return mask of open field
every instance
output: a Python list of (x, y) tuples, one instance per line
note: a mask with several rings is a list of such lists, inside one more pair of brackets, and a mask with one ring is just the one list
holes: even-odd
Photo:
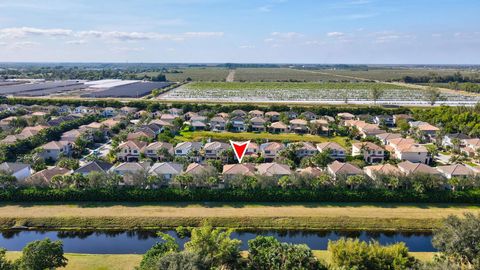
[[(207, 102), (212, 100), (228, 102), (304, 102), (333, 103), (363, 103), (361, 104), (373, 103), (371, 96), (371, 90), (375, 85), (384, 91), (378, 102), (386, 104), (428, 104), (425, 90), (415, 88), (407, 85), (380, 83), (368, 83), (364, 82), (354, 83), (334, 83), (330, 82), (322, 83), (316, 83), (312, 82), (304, 83), (274, 82), (247, 82), (243, 83), (239, 82), (230, 83), (224, 82), (195, 82), (183, 85), (159, 96), (160, 100), (173, 101), (177, 100)], [(466, 95), (452, 91), (443, 91), (441, 95), (441, 101), (448, 103), (473, 103), (480, 100), (480, 96)]]
[[(143, 255), (131, 254), (88, 254), (68, 253), (64, 255), (68, 260), (68, 265), (64, 268), (59, 268), (57, 269), (76, 270), (130, 270), (139, 265)], [(15, 260), (21, 256), (21, 252), (7, 252), (7, 259), (11, 260)]]
[(311, 72), (307, 70), (303, 70), (287, 68), (236, 68), (235, 81), (248, 81), (255, 82), (264, 81), (268, 82), (285, 81), (306, 81), (310, 82), (327, 81), (335, 81), (350, 80), (333, 75), (319, 73), (315, 72)]
[(464, 75), (471, 76), (475, 74), (479, 74), (479, 72), (470, 71), (466, 70), (450, 69), (433, 69), (413, 68), (409, 69), (405, 68), (390, 68), (392, 69), (385, 68), (379, 69), (373, 68), (368, 70), (331, 70), (327, 69), (323, 70), (318, 70), (318, 72), (335, 75), (347, 76), (366, 79), (369, 80), (378, 80), (380, 81), (397, 80), (401, 79), (405, 76), (410, 76), (414, 77), (421, 76), (425, 76), (434, 73), (442, 76), (447, 75), (452, 75), (458, 71), (459, 71)]
[(429, 231), (440, 225), (441, 219), (451, 215), (460, 215), (465, 212), (480, 213), (480, 207), (468, 205), (436, 204), (385, 204), (379, 203), (371, 204), (349, 203), (307, 203), (303, 204), (293, 203), (222, 203), (207, 202), (203, 203), (169, 203), (141, 204), (127, 203), (123, 204), (107, 203), (47, 204), (1, 204), (0, 209), (0, 228), (5, 229), (15, 226), (24, 226), (32, 228), (65, 229), (118, 229), (163, 228), (181, 226), (199, 226), (204, 220), (208, 220), (215, 226), (236, 228), (293, 229), (363, 230), (391, 231), (395, 230), (406, 231)]
[(181, 135), (176, 137), (177, 139), (185, 141), (192, 141), (190, 140), (198, 141), (204, 138), (210, 138), (214, 140), (220, 140), (224, 141), (233, 140), (251, 140), (253, 141), (258, 140), (281, 141), (288, 141), (292, 142), (297, 141), (303, 141), (307, 142), (320, 143), (330, 141), (336, 142), (345, 147), (346, 141), (345, 142), (346, 137), (326, 137), (313, 135), (287, 134), (256, 133), (246, 132), (237, 133), (229, 132), (196, 131), (192, 132), (182, 132)]
[[(172, 81), (185, 81), (188, 77), (194, 81), (225, 81), (225, 80), (229, 73), (229, 70), (225, 68), (216, 68), (211, 67), (207, 68), (194, 68), (174, 69), (181, 73), (165, 73), (167, 80)], [(154, 73), (150, 75), (158, 74), (159, 73)]]

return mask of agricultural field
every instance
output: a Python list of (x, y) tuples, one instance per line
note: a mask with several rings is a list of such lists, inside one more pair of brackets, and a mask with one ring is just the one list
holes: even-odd
[(305, 81), (309, 82), (328, 81), (340, 81), (349, 80), (349, 79), (340, 77), (333, 75), (319, 73), (315, 71), (302, 70), (287, 68), (237, 68), (235, 75), (235, 81), (248, 81), (255, 82), (264, 81), (268, 82), (285, 81)]
[(229, 70), (225, 68), (186, 68), (182, 69), (174, 69), (180, 73), (163, 73), (169, 81), (179, 82), (187, 80), (189, 78), (194, 81), (225, 81), (225, 80), (229, 73)]
[[(425, 91), (410, 87), (406, 85), (396, 85), (383, 83), (361, 82), (354, 83), (330, 82), (319, 83), (309, 82), (305, 83), (275, 82), (193, 82), (174, 89), (159, 97), (161, 100), (208, 101), (241, 102), (283, 102), (316, 103), (348, 103), (367, 104), (372, 103), (371, 96), (371, 89), (375, 86), (383, 90), (383, 95), (377, 100), (382, 104), (427, 104), (427, 96)], [(480, 96), (466, 96), (461, 93), (457, 93), (453, 92), (442, 92), (440, 99), (445, 103), (472, 103), (480, 100)]]
[(410, 76), (415, 77), (422, 76), (426, 76), (432, 73), (443, 76), (448, 75), (452, 75), (459, 71), (462, 75), (471, 76), (475, 74), (479, 74), (479, 72), (464, 70), (462, 71), (457, 69), (427, 69), (413, 68), (409, 69), (403, 68), (394, 68), (390, 69), (386, 68), (378, 69), (373, 68), (368, 70), (327, 70), (329, 69), (315, 71), (325, 74), (329, 74), (341, 76), (356, 78), (361, 79), (385, 81), (396, 80), (402, 79), (405, 76)]

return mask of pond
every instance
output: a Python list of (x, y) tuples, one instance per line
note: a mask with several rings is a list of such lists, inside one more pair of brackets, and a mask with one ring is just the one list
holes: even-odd
[[(29, 242), (36, 240), (40, 240), (48, 237), (53, 240), (62, 240), (64, 245), (64, 251), (68, 253), (113, 254), (143, 254), (153, 245), (159, 240), (155, 231), (43, 231), (17, 230), (15, 231), (2, 231), (0, 235), (0, 246), (10, 251), (20, 251)], [(242, 250), (248, 249), (248, 240), (252, 239), (259, 235), (273, 236), (282, 242), (298, 244), (307, 244), (311, 249), (318, 250), (322, 250), (326, 249), (329, 240), (337, 240), (342, 237), (358, 238), (365, 241), (375, 240), (383, 244), (390, 244), (400, 242), (405, 242), (410, 251), (423, 252), (431, 252), (436, 251), (431, 242), (432, 234), (423, 232), (411, 233), (413, 232), (376, 232), (358, 231), (354, 232), (350, 231), (346, 232), (338, 231), (308, 231), (294, 230), (280, 231), (276, 230), (272, 231), (261, 230), (259, 231), (237, 231), (232, 234), (232, 238), (236, 238), (242, 241)], [(180, 239), (174, 230), (166, 230), (165, 232), (177, 239), (181, 247), (189, 238)]]

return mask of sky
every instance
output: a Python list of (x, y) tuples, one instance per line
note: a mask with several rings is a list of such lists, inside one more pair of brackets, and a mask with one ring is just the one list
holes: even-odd
[(244, 63), (310, 63), (381, 64), (480, 64), (480, 0), (134, 0), (0, 0), (0, 62), (102, 62), (223, 63), (227, 62)]

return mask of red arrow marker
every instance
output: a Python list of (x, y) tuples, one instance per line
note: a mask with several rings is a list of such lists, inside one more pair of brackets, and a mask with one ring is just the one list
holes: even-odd
[(235, 142), (230, 140), (231, 145), (234, 150), (234, 152), (239, 163), (241, 163), (242, 160), (250, 142), (251, 141), (241, 142)]

